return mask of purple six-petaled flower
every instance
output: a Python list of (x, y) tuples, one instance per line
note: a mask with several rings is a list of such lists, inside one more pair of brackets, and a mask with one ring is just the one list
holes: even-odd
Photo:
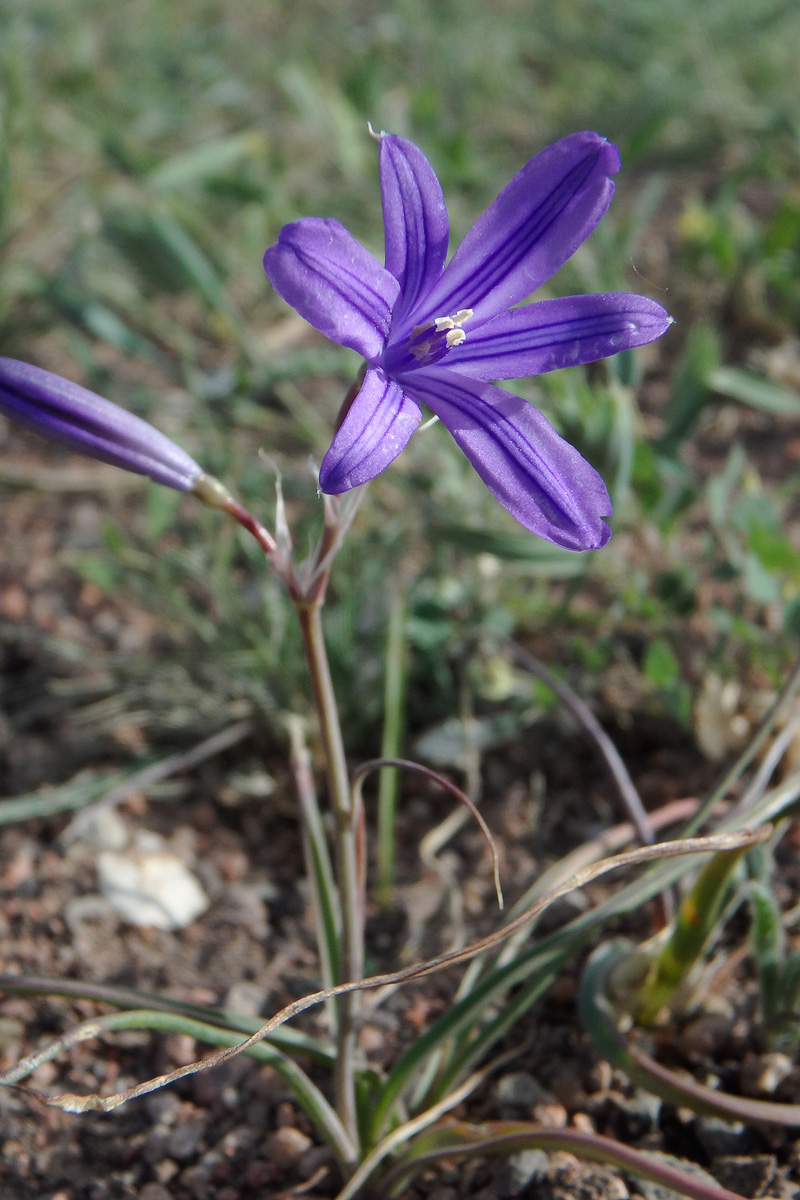
[(671, 322), (663, 307), (642, 296), (614, 293), (553, 299), (513, 308), (549, 279), (590, 235), (610, 205), (619, 158), (615, 147), (593, 132), (563, 138), (527, 163), (474, 225), (447, 266), (448, 217), (441, 186), (424, 154), (411, 142), (393, 135), (380, 136), (380, 172), (385, 230), (384, 267), (336, 221), (309, 217), (285, 226), (264, 259), (266, 273), (279, 294), (322, 333), (366, 358), (367, 371), (322, 463), (319, 484), (324, 492), (340, 493), (375, 478), (402, 451), (420, 421), (422, 402), (440, 418), (493, 494), (527, 528), (558, 545), (577, 550), (599, 547), (609, 539), (610, 498), (600, 476), (530, 403), (492, 385), (492, 381), (518, 378), (595, 360), (658, 338)]

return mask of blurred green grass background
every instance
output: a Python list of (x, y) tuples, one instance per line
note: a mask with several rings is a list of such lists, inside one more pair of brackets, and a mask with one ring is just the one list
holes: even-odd
[[(550, 141), (578, 129), (595, 128), (619, 145), (623, 162), (611, 215), (551, 286), (550, 294), (618, 288), (650, 294), (676, 315), (677, 325), (655, 348), (516, 385), (602, 469), (614, 496), (616, 537), (601, 554), (574, 556), (535, 541), (492, 501), (440, 427), (420, 438), (370, 490), (336, 574), (327, 623), (344, 706), (354, 735), (375, 725), (382, 705), (381, 656), (390, 597), (399, 587), (407, 597), (412, 725), (463, 708), (465, 687), (476, 704), (528, 707), (542, 696), (503, 669), (499, 650), (509, 633), (525, 638), (548, 659), (581, 669), (583, 690), (602, 690), (603, 670), (623, 670), (627, 705), (649, 704), (685, 722), (708, 670), (761, 683), (775, 679), (800, 628), (800, 555), (798, 551), (800, 238), (800, 9), (795, 0), (512, 0), (390, 4), (197, 0), (0, 0), (0, 353), (28, 359), (77, 379), (150, 419), (238, 490), (268, 525), (273, 512), (275, 467), (281, 471), (300, 547), (321, 518), (308, 456), (320, 461), (357, 363), (305, 327), (269, 290), (260, 261), (284, 222), (310, 214), (337, 217), (379, 255), (383, 247), (376, 156), (365, 122), (414, 138), (428, 154), (443, 182), (451, 214), (451, 249), (515, 169)], [(106, 589), (138, 596), (186, 632), (183, 645), (214, 645), (227, 677), (267, 679), (262, 703), (279, 708), (303, 703), (298, 647), (279, 589), (247, 545), (212, 514), (192, 512), (182, 526), (200, 536), (183, 548), (168, 533), (180, 501), (154, 488), (143, 492), (123, 531), (109, 523), (101, 547), (70, 555), (68, 569)]]

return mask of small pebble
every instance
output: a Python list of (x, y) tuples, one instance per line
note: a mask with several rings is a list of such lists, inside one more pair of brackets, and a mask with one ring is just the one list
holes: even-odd
[(262, 1159), (253, 1159), (246, 1165), (244, 1173), (245, 1181), (250, 1188), (257, 1189), (263, 1189), (267, 1184), (273, 1180), (275, 1172), (272, 1164)]
[(277, 1130), (267, 1139), (265, 1151), (267, 1157), (278, 1170), (285, 1170), (291, 1168), (296, 1164), (312, 1144), (311, 1139), (296, 1128), (286, 1126)]
[[(704, 1184), (713, 1188), (716, 1182), (713, 1176), (692, 1162), (680, 1159), (675, 1156), (658, 1151), (650, 1150), (648, 1155), (658, 1162), (681, 1170)], [(678, 1200), (678, 1195), (673, 1188), (637, 1176), (625, 1174), (634, 1188), (645, 1200)]]
[(499, 1079), (493, 1090), (495, 1101), (499, 1104), (529, 1111), (535, 1104), (551, 1102), (554, 1098), (539, 1082), (533, 1075), (521, 1071), (506, 1075)]
[(560, 1067), (549, 1080), (549, 1089), (557, 1099), (570, 1110), (581, 1109), (585, 1107), (586, 1097), (576, 1073), (574, 1066), (565, 1065)]
[(546, 1103), (535, 1104), (532, 1110), (533, 1119), (540, 1125), (553, 1128), (566, 1128), (568, 1121), (568, 1114), (566, 1109), (563, 1105), (556, 1102)]
[(129, 840), (129, 828), (115, 808), (102, 805), (88, 807), (78, 812), (61, 834), (59, 840), (64, 846), (79, 842), (96, 850), (122, 851)]
[(523, 1151), (498, 1160), (493, 1169), (493, 1194), (499, 1200), (512, 1200), (531, 1185), (543, 1179), (547, 1174), (549, 1167), (549, 1159), (544, 1151), (533, 1149)]
[[(170, 1193), (159, 1183), (148, 1183), (142, 1189), (139, 1194), (139, 1200), (171, 1200)], [(57, 1200), (54, 1196), (53, 1200)]]
[(741, 1122), (724, 1120), (714, 1116), (699, 1116), (694, 1123), (694, 1133), (710, 1160), (720, 1156), (742, 1154), (747, 1152), (752, 1145), (753, 1135), (750, 1129)]
[(155, 1164), (153, 1169), (159, 1183), (164, 1184), (170, 1182), (179, 1171), (178, 1164), (169, 1158), (165, 1158)]
[(597, 1093), (605, 1093), (611, 1088), (613, 1080), (613, 1072), (610, 1064), (605, 1060), (600, 1060), (592, 1066), (585, 1078), (585, 1086), (588, 1093), (593, 1095)]
[(724, 1016), (716, 1013), (704, 1013), (687, 1024), (682, 1031), (680, 1038), (681, 1047), (687, 1054), (703, 1058), (715, 1058), (723, 1048), (730, 1037), (732, 1022)]
[(173, 1032), (164, 1037), (164, 1048), (174, 1066), (186, 1066), (195, 1061), (197, 1057), (197, 1043), (191, 1035)]
[(180, 1161), (186, 1161), (196, 1154), (203, 1137), (204, 1129), (204, 1121), (196, 1118), (177, 1125), (171, 1133), (167, 1143), (167, 1149), (169, 1156)]
[(11, 584), (0, 593), (0, 616), (12, 622), (22, 621), (28, 610), (28, 596), (19, 585)]
[(750, 1057), (743, 1063), (740, 1074), (740, 1082), (742, 1090), (745, 1094), (753, 1097), (764, 1096), (772, 1096), (778, 1087), (793, 1071), (793, 1062), (787, 1055), (776, 1052)]
[(715, 1159), (712, 1165), (713, 1173), (718, 1182), (730, 1190), (744, 1197), (752, 1198), (762, 1196), (774, 1177), (776, 1168), (776, 1159), (770, 1155), (758, 1155), (754, 1156), (726, 1156)]

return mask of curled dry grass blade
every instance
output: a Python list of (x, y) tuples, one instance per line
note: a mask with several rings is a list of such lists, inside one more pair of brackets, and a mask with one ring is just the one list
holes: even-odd
[[(258, 1020), (213, 1007), (198, 1005), (166, 996), (110, 985), (44, 976), (15, 975), (0, 975), (0, 993), (26, 996), (43, 995), (77, 999), (112, 1005), (121, 1010), (145, 1009), (189, 1018), (241, 1034), (249, 1035), (261, 1027)], [(334, 1049), (322, 1040), (289, 1027), (279, 1027), (267, 1040), (277, 1048), (287, 1053), (297, 1054), (321, 1065), (332, 1066), (334, 1059)]]
[(361, 765), (354, 777), (352, 786), (356, 804), (360, 804), (364, 778), (373, 771), (391, 768), (414, 771), (434, 781), (451, 794), (467, 809), (478, 825), (491, 854), (493, 867), (493, 878), (499, 909), (503, 910), (504, 902), (500, 878), (499, 858), (496, 843), (486, 822), (471, 799), (451, 781), (433, 769), (413, 761), (399, 758), (381, 758), (368, 761)]
[[(460, 1079), (465, 1065), (468, 1070), (472, 1061), (469, 1038), (497, 1003), (504, 1003), (510, 989), (524, 983), (532, 1004), (594, 932), (616, 917), (635, 910), (676, 882), (690, 865), (685, 862), (653, 862), (650, 869), (562, 927), (529, 946), (523, 945), (540, 910), (533, 902), (563, 883), (569, 865), (574, 870), (584, 866), (586, 847), (581, 847), (537, 882), (524, 899), (525, 920), (515, 922), (511, 939), (492, 945), (487, 952), (477, 956), (464, 975), (470, 977), (468, 989), (462, 984), (455, 1003), (402, 1055), (389, 1074), (376, 1103), (372, 1126), (376, 1137), (398, 1101), (414, 1086), (414, 1107), (433, 1102)], [(800, 771), (763, 796), (748, 815), (751, 824), (770, 821), (782, 815), (800, 797)], [(722, 829), (742, 828), (745, 823), (743, 815), (728, 813), (723, 817)], [(682, 810), (683, 805), (670, 806), (664, 813), (677, 821), (696, 808), (696, 801)], [(450, 1055), (442, 1069), (430, 1067), (435, 1052), (439, 1047), (450, 1048)], [(475, 977), (472, 970), (481, 962), (484, 971)], [(520, 914), (519, 901), (511, 912), (515, 920)], [(513, 956), (506, 958), (507, 948), (514, 947)], [(602, 837), (611, 840), (615, 830)], [(599, 848), (594, 844), (591, 852), (596, 855)]]
[[(234, 1048), (240, 1039), (237, 1032), (177, 1014), (145, 1010), (131, 1010), (126, 1012), (111, 1014), (83, 1022), (22, 1061), (6, 1075), (4, 1082), (25, 1094), (47, 1102), (45, 1097), (31, 1089), (20, 1086), (17, 1081), (72, 1047), (106, 1033), (133, 1030), (147, 1030), (182, 1033), (207, 1044)], [(247, 1054), (273, 1067), (326, 1142), (342, 1170), (352, 1160), (353, 1149), (348, 1136), (332, 1106), (302, 1068), (291, 1058), (275, 1047), (262, 1041), (249, 1047)]]
[[(247, 1052), (287, 1021), (331, 997), (366, 991), (392, 984), (400, 984), (426, 977), (448, 967), (466, 962), (476, 955), (496, 946), (563, 896), (612, 871), (659, 860), (695, 854), (715, 853), (758, 844), (769, 835), (770, 827), (665, 843), (624, 853), (588, 867), (542, 897), (510, 924), (466, 947), (397, 971), (373, 976), (359, 982), (346, 983), (310, 994), (287, 1005), (243, 1042), (218, 1052), (207, 1059), (182, 1066), (173, 1071), (162, 1074), (110, 1096), (65, 1094), (52, 1097), (33, 1092), (44, 1104), (72, 1112), (98, 1111), (109, 1112), (130, 1100)], [(16, 1083), (34, 1068), (39, 1059), (35, 1056), (33, 1066), (28, 1065), (30, 1060), (0, 1075), (0, 1084)], [(98, 1032), (97, 1022), (89, 1022), (79, 1028), (87, 1030), (80, 1040), (86, 1040)]]

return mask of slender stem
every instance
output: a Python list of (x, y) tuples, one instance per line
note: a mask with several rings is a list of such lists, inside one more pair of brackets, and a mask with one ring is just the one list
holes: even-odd
[(543, 681), (558, 697), (579, 723), (595, 745), (616, 787), (624, 808), (636, 831), (641, 845), (652, 845), (656, 839), (647, 813), (638, 792), (620, 755), (613, 743), (589, 708), (564, 681), (557, 677), (541, 662), (519, 645), (511, 643), (512, 654), (522, 666)]
[[(330, 797), (334, 815), (334, 841), (342, 922), (339, 965), (340, 983), (360, 982), (363, 975), (363, 908), (362, 875), (359, 858), (359, 808), (351, 793), (340, 725), (324, 640), (321, 618), (321, 599), (309, 601), (298, 599), (295, 603), (317, 711), (325, 756)], [(359, 1145), (355, 1097), (356, 1030), (359, 1006), (358, 992), (338, 996), (337, 1058), (335, 1076), (336, 1111), (355, 1147)]]
[[(387, 636), (386, 671), (384, 694), (384, 720), (381, 759), (396, 759), (400, 756), (403, 727), (403, 710), (405, 694), (405, 603), (402, 589), (398, 589), (393, 596), (390, 608)], [(381, 772), (378, 795), (378, 824), (377, 859), (378, 897), (383, 908), (391, 906), (394, 871), (395, 841), (395, 811), (398, 788), (398, 773), (387, 768)]]
[[(321, 813), (319, 808), (311, 763), (311, 757), (305, 741), (304, 724), (301, 718), (290, 715), (288, 722), (291, 752), (291, 763), (302, 814), (302, 837), (307, 876), (312, 895), (312, 909), (314, 917), (324, 985), (329, 988), (338, 979), (340, 956), (340, 930), (338, 894)], [(335, 1034), (338, 1022), (338, 1011), (335, 1000), (326, 1001), (331, 1031)]]

